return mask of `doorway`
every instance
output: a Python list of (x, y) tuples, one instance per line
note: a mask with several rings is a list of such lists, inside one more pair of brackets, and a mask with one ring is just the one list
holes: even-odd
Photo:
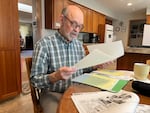
[[(21, 68), (21, 73), (22, 89), (22, 93), (25, 94), (31, 93), (30, 92), (29, 79), (27, 73), (25, 59), (27, 57), (32, 57), (33, 45), (33, 35), (32, 18), (32, 0), (18, 0), (18, 4), (19, 4), (18, 8), (19, 22), (20, 41), (20, 52)], [(27, 6), (27, 11), (26, 9)]]

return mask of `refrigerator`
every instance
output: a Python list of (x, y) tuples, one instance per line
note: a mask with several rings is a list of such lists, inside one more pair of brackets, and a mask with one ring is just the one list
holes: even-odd
[(150, 25), (146, 24), (145, 23), (144, 28), (143, 35), (142, 46), (150, 46)]
[(108, 24), (105, 25), (105, 30), (104, 43), (111, 42), (113, 41), (113, 26)]

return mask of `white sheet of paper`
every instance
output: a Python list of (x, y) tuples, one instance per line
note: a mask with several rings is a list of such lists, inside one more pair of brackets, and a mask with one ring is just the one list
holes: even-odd
[(113, 42), (107, 43), (99, 44), (88, 46), (89, 51), (90, 53), (76, 64), (74, 66), (79, 69), (81, 69), (93, 66), (104, 63), (114, 60), (119, 57), (123, 55), (124, 55), (124, 51), (123, 46), (121, 41), (115, 41), (117, 42)]
[(87, 47), (89, 51), (90, 52), (91, 52), (96, 49), (97, 49), (111, 56), (112, 57), (117, 58), (123, 55), (124, 55), (124, 50), (123, 46), (122, 41), (113, 41), (115, 42), (111, 42), (99, 44), (91, 45), (87, 46)]

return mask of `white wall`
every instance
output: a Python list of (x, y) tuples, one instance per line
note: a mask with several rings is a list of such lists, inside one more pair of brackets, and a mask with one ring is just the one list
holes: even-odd
[(146, 11), (146, 15), (150, 15), (150, 7), (148, 7)]
[[(125, 48), (129, 46), (127, 46), (128, 44), (128, 40), (129, 32), (129, 28), (130, 20), (134, 20), (145, 19), (145, 14), (142, 15), (141, 13), (141, 15), (138, 14), (132, 15), (124, 17), (125, 18), (120, 21), (119, 19), (119, 21), (117, 20), (113, 22), (114, 30), (114, 35), (116, 36), (116, 40), (122, 40), (123, 42), (123, 44)], [(115, 31), (116, 26), (117, 27), (120, 27), (120, 31), (118, 32), (119, 31)], [(123, 26), (121, 26), (118, 24), (122, 21), (123, 22)], [(122, 31), (122, 28), (126, 28), (124, 29)]]

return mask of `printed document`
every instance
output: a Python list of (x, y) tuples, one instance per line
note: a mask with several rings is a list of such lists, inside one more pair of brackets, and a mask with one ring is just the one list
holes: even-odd
[(74, 65), (76, 68), (81, 69), (93, 66), (104, 63), (114, 60), (124, 55), (124, 50), (123, 45), (121, 41), (114, 41), (116, 42), (111, 42), (107, 43), (97, 44), (88, 46), (88, 49), (90, 53), (81, 60), (78, 63)]

